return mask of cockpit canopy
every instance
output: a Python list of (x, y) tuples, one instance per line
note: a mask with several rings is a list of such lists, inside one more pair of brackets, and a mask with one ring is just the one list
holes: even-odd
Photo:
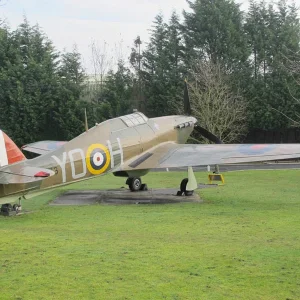
[(119, 118), (125, 123), (127, 127), (132, 127), (138, 125), (147, 123), (148, 119), (143, 113), (139, 112), (136, 112), (128, 115), (122, 116)]

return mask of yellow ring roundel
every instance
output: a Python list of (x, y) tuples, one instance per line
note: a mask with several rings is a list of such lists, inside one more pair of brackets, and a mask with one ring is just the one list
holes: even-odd
[(87, 168), (91, 174), (97, 175), (101, 174), (106, 171), (110, 163), (111, 159), (110, 154), (108, 150), (104, 145), (100, 144), (93, 144), (89, 146), (89, 147), (86, 154), (86, 162)]

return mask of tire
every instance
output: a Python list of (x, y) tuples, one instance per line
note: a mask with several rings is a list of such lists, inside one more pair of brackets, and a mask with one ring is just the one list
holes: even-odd
[(182, 180), (180, 186), (180, 190), (182, 194), (183, 192), (185, 196), (191, 196), (193, 195), (193, 191), (187, 191), (186, 189), (188, 181), (188, 178), (186, 178)]
[(188, 182), (188, 178), (186, 178), (182, 180), (180, 186), (180, 191), (183, 193), (187, 192), (186, 191), (186, 187)]
[(194, 191), (186, 191), (184, 192), (185, 196), (192, 196)]
[(144, 191), (148, 191), (148, 187), (147, 184), (141, 184), (141, 186), (140, 190)]
[(128, 183), (130, 190), (134, 192), (135, 191), (139, 191), (141, 189), (142, 183), (142, 182), (140, 178), (133, 177), (135, 178), (129, 178), (131, 179), (127, 181), (130, 183)]
[(12, 211), (13, 208), (11, 204), (9, 203), (5, 203), (7, 204), (3, 204), (1, 207), (1, 212), (7, 212)]

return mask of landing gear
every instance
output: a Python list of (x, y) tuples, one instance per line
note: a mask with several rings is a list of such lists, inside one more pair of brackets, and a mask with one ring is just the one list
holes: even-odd
[(21, 213), (22, 209), (21, 200), (23, 199), (21, 198), (26, 199), (24, 194), (22, 197), (19, 197), (19, 204), (15, 204), (13, 205), (9, 203), (3, 204), (1, 206), (0, 211), (0, 215), (7, 216), (11, 216), (16, 215)]
[(21, 205), (20, 204), (16, 204), (12, 205), (9, 203), (7, 203), (2, 205), (0, 210), (0, 214), (4, 216), (12, 216), (17, 214), (20, 213), (21, 209)]
[(139, 191), (141, 187), (142, 183), (141, 179), (140, 178), (136, 178), (135, 177), (131, 178), (128, 178), (127, 182), (126, 182), (128, 185), (131, 191)]
[(14, 204), (13, 207), (13, 211), (17, 211), (15, 212), (18, 213), (21, 211), (21, 205), (19, 204)]
[(148, 189), (146, 184), (142, 184), (141, 178), (137, 177), (129, 177), (126, 182), (126, 183), (129, 187), (132, 192), (140, 191), (144, 191), (148, 190)]
[(180, 187), (180, 191), (177, 192), (177, 196), (181, 196), (183, 195), (188, 196), (192, 196), (193, 194), (193, 190), (191, 191), (189, 191), (185, 188), (187, 188), (188, 178), (184, 178), (181, 182)]

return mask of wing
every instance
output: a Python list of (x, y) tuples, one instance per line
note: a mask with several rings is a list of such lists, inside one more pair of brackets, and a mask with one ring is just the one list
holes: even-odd
[(202, 145), (166, 143), (151, 149), (142, 155), (127, 162), (123, 165), (122, 170), (148, 169), (159, 168), (184, 167), (192, 166), (237, 163), (288, 159), (300, 157), (300, 144), (220, 144)]
[(68, 143), (65, 141), (41, 141), (37, 142), (29, 144), (23, 146), (22, 149), (23, 150), (41, 155), (55, 150), (59, 148), (66, 143)]

